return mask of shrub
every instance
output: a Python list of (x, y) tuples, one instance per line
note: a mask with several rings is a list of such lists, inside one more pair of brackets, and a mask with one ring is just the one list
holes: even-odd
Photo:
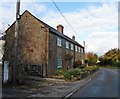
[(82, 66), (82, 62), (80, 61), (75, 61), (73, 64), (73, 68), (83, 68), (85, 66)]
[(87, 71), (82, 71), (81, 74), (81, 78), (84, 78), (89, 75)]
[(112, 62), (112, 66), (119, 67), (120, 65), (120, 61), (118, 62)]
[(99, 68), (96, 66), (89, 66), (87, 67), (86, 67), (82, 70), (87, 71), (89, 71), (91, 73), (98, 70)]
[(72, 76), (71, 73), (66, 71), (64, 74), (64, 78), (67, 80), (71, 80)]
[(98, 68), (97, 66), (89, 66), (87, 67), (86, 67), (82, 69), (79, 68), (71, 69), (67, 71), (61, 70), (63, 69), (58, 69), (56, 73), (56, 75), (59, 75), (57, 76), (62, 75), (63, 75), (65, 80), (70, 80), (75, 78), (77, 81), (77, 79), (81, 79), (89, 75), (91, 75), (89, 74), (95, 71), (99, 69)]
[(68, 72), (72, 75), (74, 76), (72, 77), (77, 77), (75, 76), (80, 75), (80, 71), (82, 71), (78, 68), (74, 68), (76, 69), (70, 69)]
[(56, 70), (55, 75), (64, 75), (64, 72), (66, 72), (62, 69), (57, 69), (57, 72)]
[(81, 69), (77, 68), (75, 68), (74, 71), (75, 72), (74, 76), (80, 75)]
[(67, 80), (71, 80), (71, 78), (79, 76), (81, 74), (81, 70), (78, 68), (74, 69), (71, 69), (65, 72), (64, 74), (64, 78)]

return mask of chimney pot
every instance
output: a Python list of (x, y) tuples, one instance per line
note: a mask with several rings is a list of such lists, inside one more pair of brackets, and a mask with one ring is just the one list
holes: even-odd
[(72, 38), (75, 42), (75, 36), (73, 34)]
[(63, 33), (63, 31), (64, 27), (60, 24), (57, 26), (57, 30), (61, 33)]

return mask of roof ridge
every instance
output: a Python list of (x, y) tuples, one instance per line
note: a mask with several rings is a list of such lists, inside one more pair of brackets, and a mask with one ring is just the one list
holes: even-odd
[[(83, 47), (83, 46), (76, 41), (74, 41), (69, 37), (66, 35), (61, 33), (56, 29), (47, 24), (38, 18), (30, 12), (27, 10), (26, 10), (21, 14), (19, 19), (21, 19), (21, 15), (22, 16), (27, 12), (28, 13), (36, 19), (42, 23), (46, 26), (53, 32), (54, 32), (58, 35), (63, 37), (70, 41), (75, 43), (80, 46)], [(14, 21), (13, 23), (6, 31), (15, 23)]]

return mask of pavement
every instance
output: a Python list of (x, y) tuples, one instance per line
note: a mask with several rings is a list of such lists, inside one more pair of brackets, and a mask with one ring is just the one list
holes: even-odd
[[(46, 78), (44, 79), (36, 80), (36, 81), (34, 80), (28, 81), (26, 85), (20, 85), (15, 87), (13, 86), (10, 87), (10, 86), (2, 88), (2, 97), (5, 98), (14, 97), (21, 98), (22, 96), (22, 99), (31, 97), (35, 98), (44, 97), (52, 97), (65, 99), (69, 97), (81, 88), (85, 86), (88, 83), (95, 77), (97, 76), (99, 71), (97, 71), (97, 72), (81, 80), (77, 81), (67, 81), (59, 79)], [(29, 84), (29, 82), (30, 82), (32, 81), (33, 85)]]

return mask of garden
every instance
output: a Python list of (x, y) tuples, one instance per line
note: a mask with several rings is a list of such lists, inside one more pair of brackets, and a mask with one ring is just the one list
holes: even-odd
[(57, 70), (54, 76), (52, 76), (53, 78), (64, 79), (68, 81), (69, 79), (69, 81), (73, 81), (80, 80), (94, 73), (100, 69), (96, 66), (89, 66), (82, 68), (77, 68), (79, 67), (67, 70), (59, 69)]

